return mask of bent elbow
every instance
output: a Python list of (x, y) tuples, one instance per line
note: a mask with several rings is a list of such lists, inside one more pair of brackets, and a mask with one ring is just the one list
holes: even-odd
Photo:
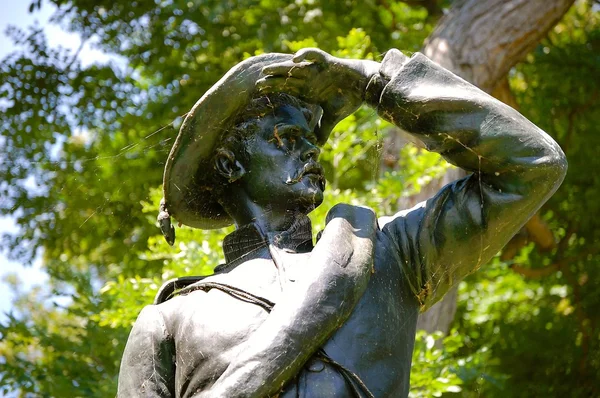
[(535, 193), (546, 200), (560, 187), (567, 173), (568, 165), (566, 156), (557, 143), (553, 141), (546, 149), (544, 154), (536, 159), (532, 164), (529, 174), (530, 178), (528, 177), (531, 193)]
[(555, 141), (551, 153), (547, 155), (545, 168), (547, 169), (547, 184), (553, 194), (562, 183), (566, 175), (568, 167), (568, 162), (565, 154), (558, 144)]

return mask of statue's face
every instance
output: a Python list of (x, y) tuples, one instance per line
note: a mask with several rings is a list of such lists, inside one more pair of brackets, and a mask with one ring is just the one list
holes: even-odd
[(246, 141), (246, 159), (242, 162), (246, 172), (239, 182), (252, 200), (267, 211), (271, 208), (290, 211), (299, 211), (306, 214), (322, 203), (325, 180), (322, 167), (317, 161), (320, 151), (316, 144), (317, 138), (301, 110), (291, 105), (284, 105), (277, 108), (275, 112), (260, 119), (260, 132)]

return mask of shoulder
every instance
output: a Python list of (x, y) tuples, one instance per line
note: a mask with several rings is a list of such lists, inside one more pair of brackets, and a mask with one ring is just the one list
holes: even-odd
[(224, 314), (228, 314), (234, 317), (245, 313), (250, 314), (263, 311), (258, 307), (254, 306), (232, 294), (226, 289), (220, 289), (219, 286), (242, 290), (258, 296), (265, 295), (271, 297), (269, 293), (272, 278), (268, 278), (260, 274), (260, 268), (252, 275), (246, 275), (240, 272), (222, 273), (211, 275), (188, 285), (162, 303), (150, 307), (155, 307), (161, 314), (167, 329), (175, 333), (182, 328), (186, 329), (190, 327), (197, 329), (209, 325), (218, 325), (224, 320)]
[(382, 216), (378, 218), (378, 225), (381, 230), (386, 232), (390, 232), (402, 226), (401, 224), (412, 223), (418, 223), (422, 212), (425, 210), (426, 204), (426, 200), (417, 204), (413, 208), (405, 209), (400, 211), (395, 214), (386, 216)]
[(172, 336), (166, 323), (162, 313), (156, 305), (148, 305), (142, 309), (137, 318), (130, 333), (125, 350), (124, 361), (128, 362), (131, 366), (135, 366), (135, 363), (146, 356), (147, 347), (152, 346), (163, 347), (165, 343), (172, 341)]
[(132, 334), (138, 330), (146, 334), (152, 334), (158, 337), (162, 336), (166, 337), (166, 327), (163, 315), (162, 314), (157, 305), (146, 305), (140, 312), (135, 323)]
[[(245, 340), (248, 335), (266, 319), (268, 313), (262, 308), (218, 289), (211, 289), (207, 291), (193, 290), (176, 296), (154, 307), (162, 314), (166, 326), (167, 334), (171, 335), (177, 349), (177, 355), (183, 355), (191, 361), (199, 359), (190, 353), (201, 351), (204, 359), (212, 361), (217, 359), (224, 351), (236, 346)], [(211, 281), (216, 278), (207, 278), (206, 281)]]

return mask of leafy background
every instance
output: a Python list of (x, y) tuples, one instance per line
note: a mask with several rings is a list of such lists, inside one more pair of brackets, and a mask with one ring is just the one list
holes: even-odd
[[(164, 281), (176, 276), (206, 274), (223, 261), (220, 242), (228, 230), (208, 232), (179, 227), (176, 247), (166, 245), (156, 226), (162, 169), (184, 113), (230, 66), (251, 55), (270, 51), (291, 52), (306, 46), (317, 46), (338, 56), (380, 60), (385, 50), (395, 46), (409, 53), (418, 51), (452, 1), (413, 3), (377, 1), (263, 0), (218, 1), (136, 0), (127, 3), (104, 0), (35, 0), (29, 7), (34, 14), (42, 7), (57, 7), (52, 21), (94, 43), (96, 48), (124, 59), (124, 69), (115, 63), (84, 65), (73, 50), (49, 46), (43, 25), (24, 30), (12, 27), (6, 33), (18, 48), (0, 62), (0, 106), (3, 116), (0, 126), (0, 214), (14, 217), (19, 231), (2, 236), (1, 247), (9, 258), (29, 264), (39, 256), (50, 280), (45, 285), (22, 291), (17, 275), (6, 275), (5, 280), (18, 294), (12, 309), (0, 322), (0, 392), (17, 396), (115, 396), (120, 357), (133, 321)], [(596, 217), (600, 212), (599, 99), (600, 81), (600, 6), (595, 1), (577, 1), (531, 53), (509, 72), (510, 89), (521, 112), (553, 136), (566, 151), (571, 169), (564, 184), (539, 214), (557, 243), (545, 251), (525, 238), (510, 255), (504, 253), (459, 285), (458, 310), (448, 334), (419, 332), (411, 377), (411, 396), (512, 397), (600, 397), (600, 231)], [(329, 188), (324, 204), (312, 214), (315, 230), (322, 229), (325, 212), (336, 202), (367, 204), (381, 214), (397, 211), (401, 199), (415, 195), (442, 176), (450, 167), (438, 157), (411, 145), (389, 145), (402, 137), (366, 107), (339, 124), (322, 154)]]

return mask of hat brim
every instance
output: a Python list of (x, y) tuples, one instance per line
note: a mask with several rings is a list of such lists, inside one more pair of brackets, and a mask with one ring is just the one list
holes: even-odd
[(199, 99), (185, 118), (166, 163), (163, 180), (163, 189), (166, 211), (180, 223), (194, 228), (211, 229), (221, 228), (231, 225), (233, 221), (219, 203), (209, 187), (200, 185), (197, 177), (202, 175), (201, 168), (206, 168), (207, 177), (214, 171), (210, 163), (215, 147), (224, 133), (228, 131), (237, 116), (257, 93), (256, 86), (257, 80), (264, 76), (261, 70), (267, 65), (292, 60), (292, 54), (269, 53), (249, 58), (237, 65), (229, 71)]

